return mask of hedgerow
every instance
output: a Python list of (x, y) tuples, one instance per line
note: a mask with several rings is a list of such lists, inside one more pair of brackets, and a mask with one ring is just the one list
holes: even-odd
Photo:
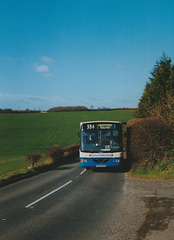
[(74, 144), (67, 147), (63, 148), (62, 148), (58, 145), (56, 145), (52, 148), (47, 151), (46, 156), (46, 162), (50, 164), (57, 165), (62, 164), (60, 163), (66, 162), (64, 161), (70, 158), (73, 158), (78, 156), (79, 144)]
[(173, 138), (172, 132), (170, 126), (166, 125), (164, 122), (157, 118), (148, 118), (144, 119), (136, 119), (127, 123), (128, 145), (128, 155), (133, 164), (133, 168), (138, 168), (143, 167), (147, 169), (153, 169), (156, 165), (160, 164), (163, 159), (168, 155), (172, 154), (173, 147), (172, 136)]

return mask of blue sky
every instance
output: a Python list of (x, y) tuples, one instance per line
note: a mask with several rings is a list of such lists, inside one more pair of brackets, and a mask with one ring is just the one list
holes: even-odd
[(0, 108), (25, 109), (36, 109), (46, 110), (52, 107), (61, 106), (71, 106), (82, 105), (90, 108), (93, 104), (93, 108), (104, 107), (114, 108), (121, 107), (137, 107), (139, 100), (143, 93), (146, 82), (156, 62), (164, 52), (173, 60), (174, 56), (174, 0), (41, 0), (0, 0)]

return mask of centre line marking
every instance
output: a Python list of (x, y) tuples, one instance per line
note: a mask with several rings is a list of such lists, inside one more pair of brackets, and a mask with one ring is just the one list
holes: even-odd
[(70, 180), (70, 181), (66, 183), (58, 188), (54, 190), (42, 197), (37, 200), (26, 206), (25, 207), (25, 208), (29, 208), (33, 205), (44, 199), (54, 193), (58, 191), (71, 183), (72, 183), (72, 180)]
[(80, 174), (81, 175), (86, 171), (86, 167)]

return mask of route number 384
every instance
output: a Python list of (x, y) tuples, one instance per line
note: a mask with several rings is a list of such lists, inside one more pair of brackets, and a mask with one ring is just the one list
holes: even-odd
[(87, 124), (87, 130), (95, 129), (94, 124)]

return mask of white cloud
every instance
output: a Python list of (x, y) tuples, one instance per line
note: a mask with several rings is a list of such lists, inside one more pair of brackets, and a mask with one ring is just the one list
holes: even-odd
[(51, 79), (53, 79), (54, 81), (55, 77), (50, 73), (45, 73), (41, 74), (41, 77)]
[(49, 64), (54, 64), (55, 62), (53, 59), (46, 56), (43, 56), (41, 59), (42, 62)]
[(34, 66), (35, 72), (42, 74), (40, 76), (44, 78), (52, 79), (56, 79), (55, 78), (50, 72), (49, 74), (50, 70), (48, 66), (48, 64), (53, 64), (55, 61), (53, 59), (46, 56), (43, 56), (41, 59), (42, 63), (43, 62), (47, 64), (39, 64), (35, 63)]
[(44, 73), (49, 72), (49, 67), (46, 65), (42, 65), (34, 64), (34, 68), (36, 72), (40, 73)]

